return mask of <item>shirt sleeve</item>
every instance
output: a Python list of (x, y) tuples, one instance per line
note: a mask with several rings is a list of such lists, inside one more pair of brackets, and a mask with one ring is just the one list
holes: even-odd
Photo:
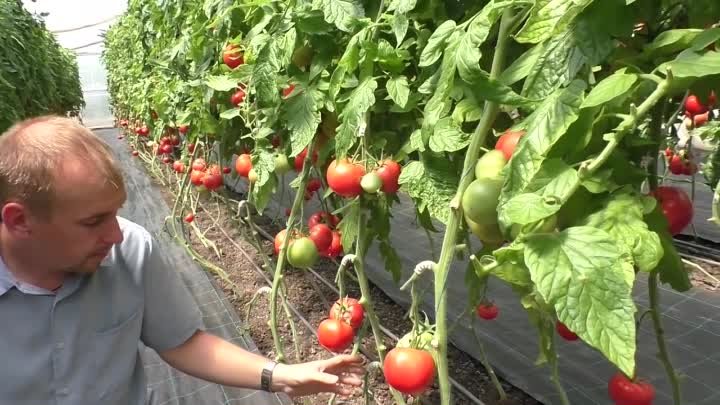
[(146, 254), (146, 259), (143, 265), (143, 279), (145, 304), (141, 338), (143, 343), (156, 351), (160, 352), (177, 347), (189, 339), (195, 332), (204, 328), (201, 312), (194, 297), (182, 279), (178, 270), (167, 264), (155, 239), (151, 237), (149, 243), (149, 250)]

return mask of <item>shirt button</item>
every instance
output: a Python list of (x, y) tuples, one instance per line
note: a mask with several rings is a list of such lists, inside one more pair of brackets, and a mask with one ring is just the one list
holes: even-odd
[(56, 344), (56, 348), (57, 350), (61, 350), (64, 349), (64, 342), (59, 342), (57, 343)]
[(69, 393), (69, 389), (66, 387), (58, 390), (58, 394), (61, 395), (68, 395)]

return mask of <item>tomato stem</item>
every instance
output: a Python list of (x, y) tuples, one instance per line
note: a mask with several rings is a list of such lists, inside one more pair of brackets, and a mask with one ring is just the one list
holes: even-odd
[(656, 269), (650, 272), (648, 283), (649, 289), (649, 296), (651, 308), (651, 315), (655, 332), (659, 352), (658, 356), (663, 364), (671, 384), (673, 395), (673, 401), (674, 405), (681, 405), (681, 396), (678, 378), (670, 361), (664, 337), (664, 331), (662, 326), (659, 308), (658, 274), (658, 270)]
[(477, 332), (474, 321), (472, 317), (472, 312), (470, 312), (470, 323), (476, 342), (480, 352), (480, 361), (483, 366), (490, 377), (492, 382), (498, 393), (500, 400), (507, 400), (507, 395), (502, 386), (488, 359), (484, 346)]

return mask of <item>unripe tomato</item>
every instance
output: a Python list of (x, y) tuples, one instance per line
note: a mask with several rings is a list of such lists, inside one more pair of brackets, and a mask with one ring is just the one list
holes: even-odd
[(384, 193), (389, 194), (396, 193), (400, 187), (398, 182), (401, 172), (401, 166), (397, 162), (387, 159), (382, 162), (380, 167), (375, 171), (382, 181), (382, 189)]
[(565, 339), (566, 340), (570, 341), (574, 341), (579, 339), (578, 335), (577, 335), (569, 329), (568, 329), (566, 325), (559, 321), (557, 321), (556, 324), (556, 329), (559, 335)]
[(332, 161), (327, 170), (327, 179), (328, 185), (338, 196), (349, 198), (356, 197), (362, 193), (361, 179), (365, 174), (365, 170), (363, 166), (352, 162), (346, 159), (340, 161), (336, 160)]
[(493, 303), (485, 303), (477, 305), (476, 312), (479, 317), (486, 320), (492, 320), (497, 318), (499, 311), (498, 307)]
[(503, 242), (505, 239), (497, 223), (484, 224), (480, 224), (471, 220), (465, 214), (465, 219), (469, 229), (475, 236), (485, 244), (489, 244), (494, 245)]
[(679, 188), (668, 186), (659, 186), (652, 194), (660, 203), (663, 213), (668, 222), (669, 228), (669, 232), (673, 235), (678, 234), (690, 224), (692, 220), (694, 212), (692, 202), (686, 192)]
[(254, 184), (258, 179), (258, 175), (256, 171), (254, 169), (250, 169), (250, 170), (248, 173), (248, 179), (250, 184)]
[(507, 131), (500, 136), (495, 145), (495, 149), (502, 151), (506, 161), (510, 160), (518, 143), (520, 138), (525, 134), (524, 129), (519, 131)]
[(475, 175), (476, 179), (483, 178), (495, 178), (500, 177), (501, 172), (507, 162), (507, 160), (503, 151), (497, 149), (491, 150), (484, 154), (477, 162), (475, 168)]
[(351, 346), (354, 338), (354, 330), (349, 324), (341, 320), (335, 319), (325, 319), (320, 324), (317, 331), (318, 335), (318, 340), (321, 345), (332, 352), (341, 352)]
[(332, 242), (333, 238), (332, 230), (327, 225), (323, 224), (318, 224), (309, 229), (309, 237), (314, 243), (316, 247), (319, 252), (323, 252), (329, 248)]
[(364, 175), (361, 179), (361, 186), (364, 191), (368, 193), (373, 194), (377, 193), (381, 188), (383, 184), (382, 180), (378, 174), (374, 172), (371, 172)]
[(503, 183), (501, 179), (482, 178), (472, 181), (463, 194), (461, 203), (464, 212), (470, 220), (479, 224), (488, 224), (497, 223), (497, 207)]
[(275, 158), (275, 170), (278, 175), (282, 175), (286, 173), (290, 170), (290, 165), (287, 157), (285, 154), (279, 153)]
[(433, 357), (428, 351), (411, 348), (396, 347), (388, 352), (384, 360), (383, 370), (386, 382), (392, 387), (402, 393), (410, 395), (418, 395), (427, 389), (433, 382), (435, 375), (435, 363)]
[(243, 153), (238, 156), (235, 163), (235, 168), (237, 173), (242, 177), (248, 177), (250, 171), (252, 167), (251, 155)]
[(608, 393), (610, 397), (615, 403), (615, 405), (651, 405), (655, 397), (655, 390), (653, 386), (646, 382), (642, 381), (632, 381), (623, 372), (617, 372), (610, 380), (608, 384)]
[(299, 268), (307, 268), (311, 267), (316, 263), (319, 256), (319, 253), (313, 241), (307, 237), (301, 237), (294, 241), (288, 250), (287, 257), (288, 263), (294, 267)]

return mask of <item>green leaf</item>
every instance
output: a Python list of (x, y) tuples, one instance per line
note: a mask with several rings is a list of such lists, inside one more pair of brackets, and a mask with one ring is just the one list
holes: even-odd
[(515, 196), (506, 203), (504, 207), (504, 212), (510, 222), (523, 225), (533, 223), (550, 216), (559, 211), (561, 204), (552, 201), (537, 194), (531, 193), (526, 193)]
[(692, 44), (692, 50), (697, 52), (702, 51), (709, 46), (715, 44), (720, 38), (720, 28), (711, 28), (703, 31), (693, 39)]
[(209, 76), (205, 83), (206, 85), (214, 90), (223, 92), (233, 90), (238, 87), (238, 80), (224, 74), (223, 76)]
[(260, 108), (270, 107), (275, 105), (280, 101), (279, 92), (277, 86), (277, 73), (280, 69), (279, 60), (274, 39), (269, 39), (259, 53), (257, 59), (253, 73), (253, 83), (256, 89), (257, 95), (257, 103)]
[(403, 75), (391, 78), (387, 81), (386, 86), (388, 93), (394, 102), (401, 107), (405, 107), (406, 103), (407, 103), (410, 91), (408, 84), (407, 78)]
[(596, 85), (590, 92), (582, 104), (581, 108), (585, 108), (599, 106), (626, 94), (632, 87), (638, 79), (637, 75), (624, 73), (616, 73), (610, 76), (609, 76)]
[(292, 132), (292, 136), (290, 137), (292, 149), (290, 156), (295, 156), (310, 144), (317, 130), (321, 117), (315, 98), (313, 94), (316, 90), (309, 88), (295, 96), (288, 99), (284, 106), (284, 118), (287, 122), (288, 130)]
[(592, 3), (592, 0), (536, 0), (530, 15), (524, 26), (514, 39), (521, 43), (539, 43), (544, 41), (551, 37), (554, 33), (565, 30), (568, 26), (588, 5)]
[(452, 119), (456, 122), (460, 123), (465, 122), (471, 122), (478, 121), (482, 114), (482, 109), (478, 102), (473, 98), (463, 98), (460, 102), (456, 104), (455, 108), (452, 114)]
[(646, 55), (654, 57), (661, 55), (669, 55), (685, 49), (689, 46), (702, 30), (698, 29), (674, 29), (662, 32), (655, 38), (653, 42), (645, 46), (643, 51)]
[(241, 110), (240, 108), (233, 108), (231, 109), (225, 110), (220, 114), (220, 118), (229, 120), (236, 117), (240, 116)]
[(464, 133), (457, 124), (453, 121), (451, 117), (447, 117), (440, 120), (435, 127), (434, 132), (429, 141), (429, 146), (432, 151), (437, 152), (454, 152), (466, 148), (470, 142), (470, 134)]
[(513, 61), (513, 63), (506, 69), (502, 73), (499, 78), (500, 82), (508, 86), (509, 86), (527, 77), (543, 52), (545, 48), (541, 45), (537, 45), (529, 49), (519, 57)]
[(693, 287), (690, 281), (689, 276), (673, 242), (673, 238), (668, 231), (668, 223), (660, 205), (657, 203), (653, 210), (645, 216), (645, 220), (648, 225), (649, 229), (659, 236), (662, 247), (663, 256), (657, 266), (659, 273), (661, 282), (668, 284), (675, 290), (679, 292), (685, 292), (689, 290)]
[(657, 70), (664, 74), (666, 67), (670, 67), (675, 78), (695, 78), (713, 75), (720, 74), (720, 53), (716, 52), (707, 52), (701, 55), (696, 53), (690, 53), (683, 57), (678, 56), (675, 60), (662, 65)]
[(624, 373), (632, 375), (635, 369), (636, 331), (634, 314), (636, 310), (631, 294), (632, 290), (625, 280), (615, 240), (600, 229), (580, 226), (568, 228), (558, 233), (529, 235), (526, 241), (525, 262), (530, 271), (531, 277), (543, 299), (554, 306), (559, 320), (581, 337), (583, 341), (599, 350)]
[(497, 102), (503, 104), (517, 106), (530, 105), (533, 101), (519, 95), (511, 88), (497, 80), (490, 79), (489, 73), (478, 69), (473, 77), (472, 85), (474, 92), (479, 99)]
[(324, 15), (320, 12), (316, 10), (314, 10), (307, 12), (301, 12), (295, 16), (295, 23), (299, 32), (310, 34), (326, 33), (331, 31), (331, 26), (328, 25), (324, 19)]
[(328, 92), (329, 97), (331, 100), (336, 98), (344, 81), (347, 74), (352, 72), (358, 67), (360, 54), (360, 42), (363, 38), (366, 32), (364, 29), (354, 35), (350, 40), (336, 68), (331, 77)]
[(320, 7), (325, 15), (325, 19), (328, 23), (335, 24), (340, 31), (351, 32), (353, 23), (358, 19), (364, 17), (364, 10), (362, 4), (354, 0), (316, 0), (312, 3), (314, 7)]
[(402, 274), (401, 269), (402, 271), (401, 261), (395, 249), (391, 243), (386, 239), (380, 239), (379, 249), (384, 259), (385, 269), (391, 273), (393, 277), (394, 282), (397, 283), (399, 282)]
[(404, 186), (403, 188), (416, 202), (420, 211), (427, 209), (433, 217), (445, 224), (449, 221), (450, 211), (450, 202), (454, 196), (457, 188), (456, 175), (448, 171), (446, 167), (434, 167), (417, 162), (412, 162), (403, 168), (400, 178)]
[(417, 0), (393, 0), (389, 7), (388, 6), (388, 11), (395, 11), (395, 15), (407, 13), (415, 8)]
[(401, 14), (397, 14), (393, 16), (392, 23), (392, 28), (396, 38), (397, 46), (400, 46), (407, 33), (409, 26), (409, 22), (406, 16)]
[(507, 176), (499, 201), (499, 216), (501, 223), (510, 224), (504, 220), (503, 204), (516, 195), (524, 192), (541, 170), (546, 157), (555, 144), (566, 134), (568, 128), (579, 117), (579, 108), (582, 102), (585, 87), (585, 83), (581, 81), (574, 81), (569, 87), (557, 91), (547, 98), (526, 120), (527, 126), (526, 133), (520, 140), (511, 160), (503, 171)]
[(430, 37), (427, 44), (423, 49), (420, 57), (419, 66), (422, 67), (426, 67), (432, 65), (439, 59), (443, 52), (452, 33), (455, 32), (456, 24), (454, 20), (447, 20), (441, 24)]
[(436, 84), (433, 95), (425, 106), (422, 127), (422, 133), (423, 143), (427, 142), (434, 131), (434, 127), (438, 121), (450, 108), (452, 101), (449, 97), (455, 81), (456, 64), (456, 60), (455, 56), (458, 51), (459, 41), (459, 35), (456, 31), (451, 38), (447, 47), (439, 70), (440, 76)]
[(583, 179), (581, 183), (587, 190), (594, 194), (598, 194), (614, 190), (617, 186), (611, 179), (613, 172), (612, 167), (607, 169), (599, 170), (590, 176)]
[(358, 136), (362, 135), (359, 131), (364, 133), (365, 119), (365, 114), (375, 103), (375, 99), (374, 92), (377, 88), (377, 82), (371, 76), (359, 84), (352, 92), (348, 102), (339, 117), (342, 123), (338, 126), (335, 140), (336, 144), (336, 155), (338, 159), (343, 158)]
[(344, 215), (342, 219), (338, 225), (338, 229), (340, 229), (341, 235), (341, 242), (344, 252), (347, 253), (353, 252), (353, 246), (359, 234), (359, 226), (361, 214), (360, 204), (355, 201), (351, 202), (349, 207), (346, 207)]
[(604, 230), (616, 241), (616, 245), (622, 253), (632, 257), (632, 262), (642, 271), (649, 272), (655, 268), (663, 256), (662, 246), (657, 234), (649, 230), (648, 226), (644, 220), (644, 205), (640, 196), (622, 192), (618, 192), (610, 197), (603, 208), (587, 217), (581, 224)]
[(491, 274), (510, 284), (525, 288), (532, 288), (532, 282), (528, 268), (524, 265), (524, 250), (521, 245), (503, 247), (495, 251), (494, 255), (500, 266), (493, 268)]
[(274, 174), (275, 164), (275, 158), (273, 154), (265, 150), (260, 150), (259, 155), (253, 155), (252, 164), (254, 169), (258, 175), (258, 179), (253, 186), (251, 196), (251, 202), (256, 208), (261, 215), (262, 213), (273, 196), (277, 183), (277, 179)]

